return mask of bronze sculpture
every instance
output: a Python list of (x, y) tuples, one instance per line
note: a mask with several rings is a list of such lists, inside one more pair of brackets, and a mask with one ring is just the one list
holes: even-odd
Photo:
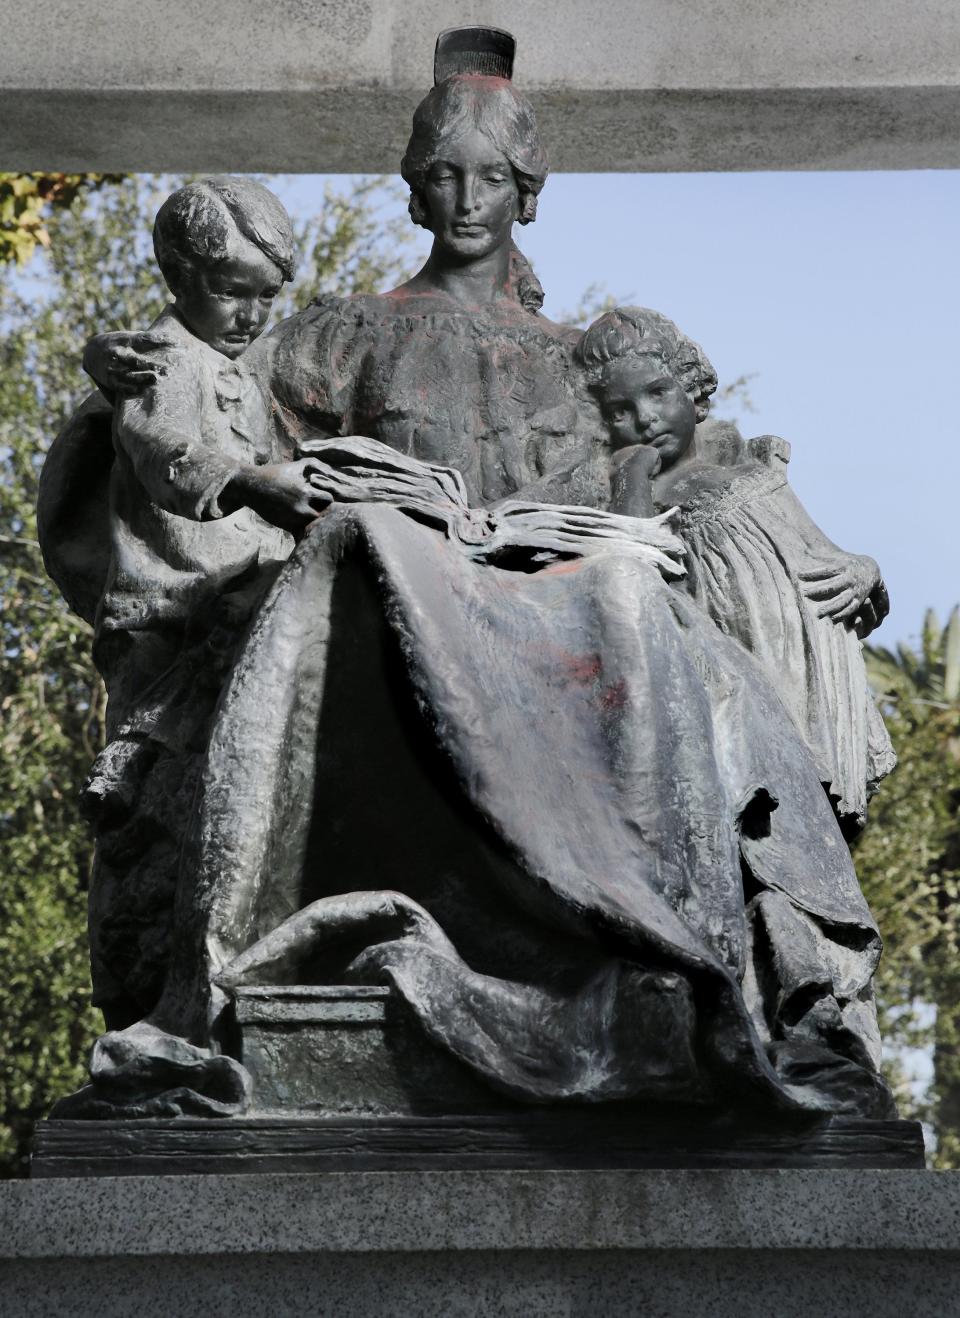
[[(860, 892), (837, 816), (861, 824), (868, 787), (892, 762), (863, 703), (828, 768), (794, 700), (764, 665), (776, 640), (735, 630), (703, 583), (711, 549), (692, 511), (723, 484), (683, 463), (715, 380), (701, 352), (656, 314), (619, 311), (584, 334), (544, 319), (537, 281), (512, 241), (513, 224), (533, 221), (547, 163), (531, 109), (510, 81), (502, 40), (441, 44), (440, 80), (418, 108), (402, 171), (411, 189), (410, 216), (434, 232), (433, 250), (420, 273), (388, 294), (319, 302), (238, 352), (239, 370), (273, 406), (255, 460), (218, 473), (212, 498), (177, 506), (177, 517), (228, 523), (253, 514), (295, 550), (261, 554), (208, 597), (240, 596), (227, 625), (205, 606), (118, 724), (95, 791), (101, 851), (140, 859), (144, 804), (169, 815), (176, 766), (194, 795), (175, 828), (177, 901), (167, 889), (154, 910), (114, 919), (106, 945), (115, 1027), (96, 1045), (90, 1086), (60, 1106), (60, 1116), (102, 1117), (242, 1114), (251, 1082), (237, 1055), (235, 1001), (243, 985), (391, 986), (425, 1037), (504, 1104), (682, 1103), (691, 1113), (890, 1117), (870, 983), (881, 941)], [(182, 394), (156, 334), (95, 339), (86, 364), (120, 415), (139, 407), (157, 420), (158, 440), (142, 427), (141, 442), (173, 485), (190, 477), (192, 451), (175, 450), (157, 394)], [(792, 607), (815, 634), (816, 595), (828, 601), (847, 672), (856, 672), (857, 636), (883, 615), (882, 583), (873, 568), (835, 580), (843, 564), (816, 558), (811, 535), (808, 559), (791, 565)], [(81, 595), (58, 548), (71, 511), (70, 454), (110, 415), (101, 403), (80, 413), (54, 452), (41, 509), (49, 565), (70, 599)], [(725, 463), (757, 484), (762, 452)], [(653, 388), (661, 389), (660, 421), (639, 418)], [(795, 539), (800, 515), (792, 506), (775, 514)], [(657, 360), (656, 371), (634, 380), (621, 366)], [(139, 496), (151, 509), (161, 497), (144, 477)], [(224, 180), (199, 185), (218, 197), (235, 195)], [(131, 925), (143, 934), (140, 960), (128, 946)], [(173, 293), (189, 303), (196, 268)], [(114, 875), (106, 904), (127, 900)]]

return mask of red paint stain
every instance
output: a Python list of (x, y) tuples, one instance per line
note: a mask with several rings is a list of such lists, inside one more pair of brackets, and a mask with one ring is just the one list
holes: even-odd
[(565, 675), (570, 681), (582, 684), (588, 684), (596, 681), (600, 675), (602, 667), (600, 656), (596, 654), (580, 656), (571, 655), (562, 658), (561, 662), (565, 670)]
[(605, 712), (615, 712), (625, 708), (628, 699), (625, 679), (621, 678), (601, 690), (598, 697), (599, 703)]
[(569, 561), (562, 561), (555, 564), (539, 569), (536, 575), (540, 576), (563, 575), (579, 571), (583, 565), (584, 559), (578, 559)]

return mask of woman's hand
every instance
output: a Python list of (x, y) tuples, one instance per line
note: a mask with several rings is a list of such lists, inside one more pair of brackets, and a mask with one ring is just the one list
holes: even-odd
[(860, 612), (854, 619), (853, 625), (858, 637), (863, 639), (879, 626), (888, 614), (890, 609), (889, 595), (882, 579), (863, 603)]
[(817, 616), (830, 618), (835, 622), (850, 625), (861, 635), (866, 635), (877, 626), (889, 610), (889, 601), (881, 579), (879, 567), (873, 559), (867, 556), (845, 554), (836, 558), (816, 558), (807, 569), (798, 573), (804, 595), (814, 603)]
[(316, 462), (319, 482), (340, 502), (384, 502), (403, 507), (416, 505), (425, 508), (434, 505), (448, 515), (451, 507), (467, 509), (468, 500), (461, 476), (453, 469), (417, 459), (393, 449), (380, 441), (363, 436), (350, 435), (341, 437), (310, 439), (298, 445), (300, 451)]
[(157, 382), (158, 378), (167, 373), (165, 358), (169, 352), (182, 351), (181, 346), (160, 335), (147, 332), (132, 332), (120, 331), (97, 335), (86, 344), (82, 360), (83, 368), (101, 390), (109, 395), (132, 396)]
[(655, 563), (666, 577), (679, 577), (685, 573), (680, 561), (684, 552), (682, 544), (671, 528), (676, 510), (651, 518), (625, 516), (590, 507), (535, 504), (506, 500), (493, 510), (494, 529), (485, 546), (477, 545), (477, 556), (493, 562), (521, 551), (535, 551), (538, 555), (552, 553), (556, 557), (585, 557), (604, 552), (613, 552)]
[(301, 535), (308, 525), (317, 519), (332, 501), (332, 495), (317, 482), (322, 478), (321, 464), (309, 458), (294, 462), (260, 466), (243, 466), (228, 485), (219, 501), (226, 512), (244, 506), (249, 507), (266, 521), (297, 536)]

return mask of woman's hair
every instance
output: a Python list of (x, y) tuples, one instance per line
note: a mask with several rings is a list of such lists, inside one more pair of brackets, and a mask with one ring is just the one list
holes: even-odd
[(401, 173), (411, 190), (409, 209), (414, 222), (429, 228), (429, 216), (423, 195), (428, 173), (438, 155), (443, 139), (464, 125), (481, 130), (511, 165), (520, 197), (520, 224), (535, 220), (538, 195), (547, 177), (548, 165), (532, 108), (527, 100), (505, 78), (468, 74), (454, 74), (434, 86), (415, 111), (411, 136), (401, 164)]
[(710, 395), (715, 392), (718, 382), (715, 370), (699, 345), (683, 334), (673, 322), (656, 311), (635, 307), (621, 307), (605, 313), (586, 330), (578, 347), (578, 355), (593, 383), (600, 384), (609, 365), (630, 356), (656, 356), (680, 383), (693, 400), (699, 422), (707, 415)]
[(170, 195), (160, 208), (154, 224), (153, 241), (157, 262), (171, 290), (199, 265), (207, 265), (227, 259), (229, 240), (234, 229), (261, 250), (280, 270), (284, 280), (292, 280), (295, 267), (295, 241), (291, 221), (280, 200), (263, 185), (249, 178), (229, 176), (208, 177), (182, 187)]
[(512, 242), (511, 246), (508, 278), (512, 294), (525, 310), (535, 314), (539, 312), (545, 300), (544, 290), (529, 261), (516, 244)]

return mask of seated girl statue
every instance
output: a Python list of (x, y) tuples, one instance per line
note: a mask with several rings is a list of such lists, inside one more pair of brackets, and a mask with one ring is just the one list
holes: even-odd
[(721, 630), (738, 641), (762, 663), (811, 750), (846, 835), (854, 835), (864, 824), (868, 799), (895, 762), (895, 754), (867, 683), (860, 639), (881, 622), (889, 606), (876, 562), (838, 549), (813, 522), (787, 483), (788, 444), (770, 436), (743, 442), (734, 426), (702, 426), (718, 378), (701, 349), (661, 314), (641, 308), (621, 308), (604, 314), (587, 330), (579, 349), (606, 424), (610, 447), (612, 506), (616, 511), (647, 517), (657, 508), (680, 506), (680, 534), (687, 550), (685, 587)]

